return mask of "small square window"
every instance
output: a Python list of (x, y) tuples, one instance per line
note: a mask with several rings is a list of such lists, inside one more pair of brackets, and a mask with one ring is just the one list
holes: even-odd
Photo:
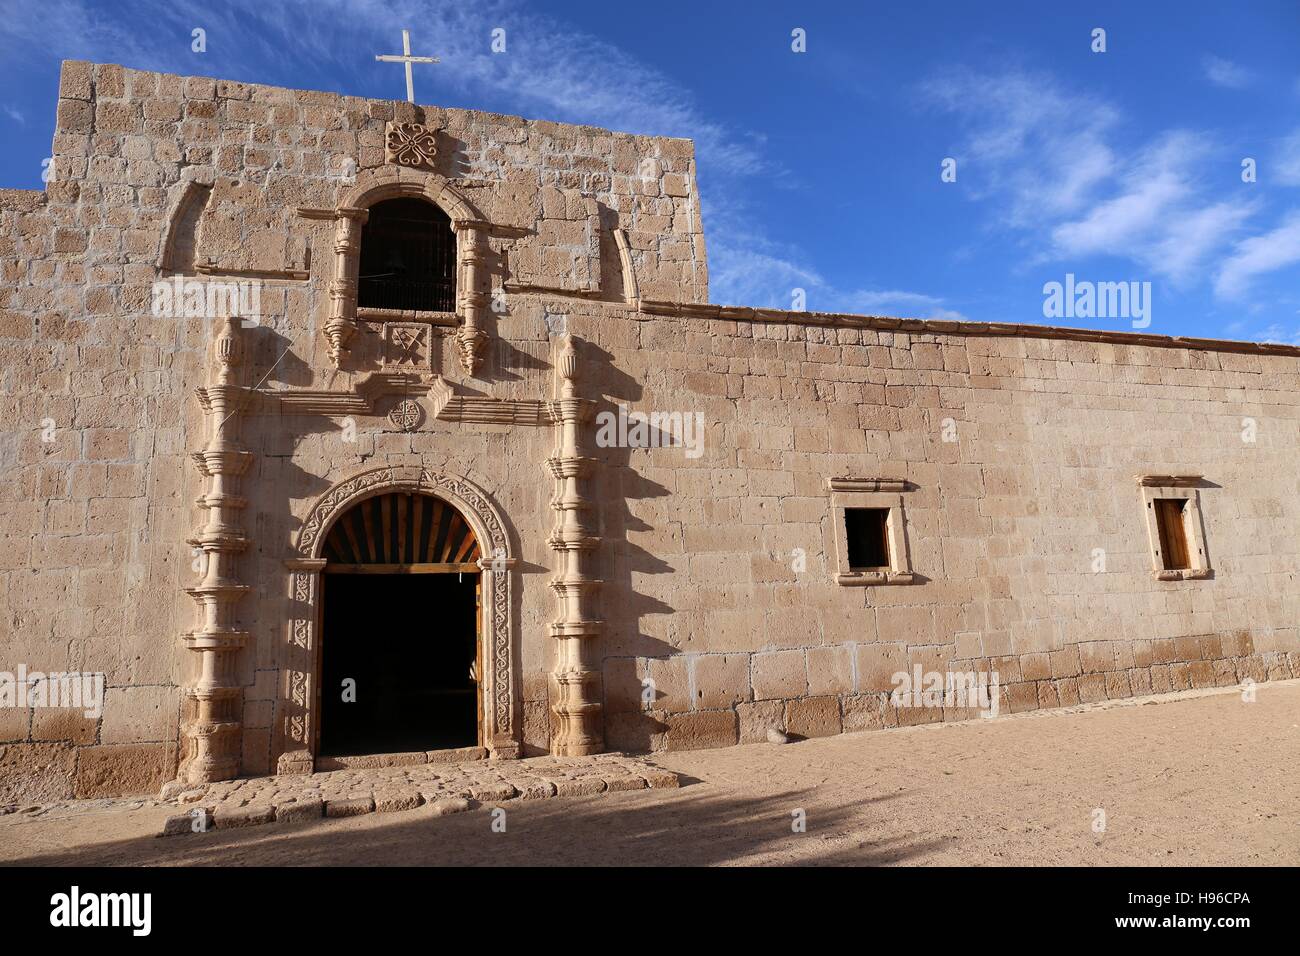
[(828, 478), (828, 488), (831, 492), (831, 521), (827, 524), (836, 561), (835, 582), (842, 586), (908, 585), (918, 579), (912, 571), (907, 539), (907, 524), (904, 512), (904, 493), (912, 487), (906, 479), (849, 477)]
[(1181, 498), (1157, 498), (1153, 502), (1155, 508), (1160, 546), (1160, 554), (1165, 570), (1185, 570), (1191, 568), (1190, 556), (1186, 532), (1185, 516), (1187, 501)]
[(890, 567), (888, 524), (889, 508), (844, 508), (844, 519), (847, 538), (849, 567), (851, 571), (868, 571), (885, 570)]

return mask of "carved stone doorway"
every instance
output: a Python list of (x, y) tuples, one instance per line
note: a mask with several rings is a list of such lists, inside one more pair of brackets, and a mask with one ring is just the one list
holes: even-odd
[(479, 605), (480, 547), (473, 531), (457, 508), (435, 496), (400, 490), (370, 497), (353, 504), (334, 521), (323, 547), (318, 740), (316, 754), (324, 758), (417, 752), (480, 746), (484, 739), (481, 683), (483, 671)]
[[(371, 538), (366, 536), (365, 512), (356, 512), (360, 525), (340, 523), (338, 519), (369, 499), (402, 493), (406, 496), (408, 542), (417, 499), (420, 504), (424, 549), (423, 564), (460, 564), (466, 576), (478, 572), (482, 663), (479, 671), (482, 743), (493, 758), (518, 758), (522, 736), (517, 710), (518, 676), (515, 672), (517, 632), (512, 603), (516, 558), (503, 516), (485, 491), (464, 477), (401, 464), (365, 470), (337, 482), (309, 508), (298, 534), (294, 557), (287, 559), (292, 612), (287, 624), (288, 640), (282, 688), (281, 723), (283, 735), (277, 759), (277, 773), (311, 773), (316, 763), (320, 709), (321, 593), (327, 567), (337, 574), (343, 565), (359, 563), (360, 547), (369, 561)], [(480, 552), (477, 562), (456, 551), (443, 560), (443, 549), (435, 542), (434, 560), (430, 561), (427, 536), (434, 512), (440, 507), (461, 517), (471, 530)], [(371, 534), (379, 556), (387, 541), (391, 556), (374, 564), (394, 563), (393, 553), (402, 505), (396, 498), (390, 500), (388, 532), (384, 531), (382, 503), (377, 517), (371, 512)], [(326, 548), (326, 544), (337, 527), (351, 549), (344, 554)], [(346, 538), (350, 526), (357, 544)]]

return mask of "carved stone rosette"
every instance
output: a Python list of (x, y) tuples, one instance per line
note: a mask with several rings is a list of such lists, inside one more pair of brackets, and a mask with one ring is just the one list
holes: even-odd
[(199, 626), (184, 637), (185, 646), (200, 655), (200, 677), (184, 691), (193, 705), (185, 730), (191, 746), (180, 775), (191, 782), (198, 783), (235, 778), (239, 768), (242, 691), (235, 676), (235, 660), (249, 635), (235, 625), (235, 606), (250, 588), (237, 579), (235, 561), (248, 545), (239, 517), (248, 502), (238, 494), (239, 477), (247, 470), (252, 456), (236, 442), (247, 395), (239, 382), (243, 353), (239, 318), (226, 318), (215, 342), (215, 366), (208, 386), (195, 390), (211, 422), (207, 447), (191, 455), (209, 484), (197, 503), (207, 514), (206, 524), (187, 543), (203, 552), (205, 572), (199, 583), (186, 589), (200, 607)]
[(596, 459), (585, 455), (582, 443), (583, 426), (594, 414), (595, 402), (577, 397), (578, 357), (572, 338), (566, 335), (557, 357), (557, 398), (553, 404), (558, 446), (547, 464), (557, 483), (557, 493), (551, 504), (558, 518), (548, 544), (558, 555), (558, 572), (551, 584), (559, 599), (559, 615), (551, 626), (552, 636), (559, 642), (554, 676), (559, 692), (553, 707), (559, 726), (551, 751), (560, 756), (579, 756), (603, 751), (601, 672), (595, 662), (595, 645), (604, 628), (597, 607), (601, 582), (591, 572), (599, 539), (591, 524), (592, 501), (588, 486)]
[(397, 427), (409, 432), (415, 430), (423, 420), (424, 416), (422, 407), (416, 402), (411, 400), (402, 400), (389, 413), (389, 419)]
[(329, 344), (329, 358), (336, 368), (340, 367), (342, 354), (348, 350), (350, 340), (357, 329), (356, 313), (357, 279), (362, 228), (368, 217), (368, 210), (346, 207), (338, 210), (335, 221), (334, 251), (336, 256), (334, 275), (329, 287), (330, 313), (324, 327), (324, 332)]
[(431, 168), (437, 155), (436, 131), (422, 124), (389, 122), (386, 129), (385, 142), (385, 162), (413, 168)]
[(464, 247), (462, 261), (465, 266), (465, 280), (463, 321), (455, 334), (462, 367), (473, 375), (480, 367), (490, 337), (485, 328), (490, 296), (484, 287), (488, 254), (485, 223), (471, 222), (458, 225)]

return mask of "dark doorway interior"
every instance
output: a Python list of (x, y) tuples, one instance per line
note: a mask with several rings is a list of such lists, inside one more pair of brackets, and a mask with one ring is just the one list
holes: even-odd
[[(320, 755), (348, 756), (473, 746), (478, 743), (478, 684), (471, 676), (471, 667), (477, 668), (476, 601), (477, 574), (325, 574), (323, 600)], [(356, 681), (355, 703), (343, 701), (343, 683), (348, 677)]]

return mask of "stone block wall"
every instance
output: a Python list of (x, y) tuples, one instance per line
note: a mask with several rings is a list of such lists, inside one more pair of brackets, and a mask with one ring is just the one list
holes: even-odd
[[(951, 325), (714, 309), (715, 318), (641, 313), (639, 321), (613, 321), (610, 310), (577, 328), (611, 356), (598, 388), (604, 410), (700, 412), (706, 424), (703, 453), (693, 460), (680, 448), (604, 449), (607, 604), (620, 612), (603, 641), (607, 740), (627, 749), (691, 748), (764, 739), (769, 726), (811, 735), (972, 716), (965, 708), (893, 708), (886, 694), (900, 670), (999, 672), (1003, 713), (1238, 681), (1300, 677), (1300, 599), (1293, 584), (1300, 551), (1300, 481), (1290, 464), (1300, 446), (1300, 362), (1293, 350), (1193, 348), (1123, 339), (1084, 341), (1054, 333), (966, 334)], [(915, 585), (838, 586), (829, 477), (905, 478), (904, 511)], [(1139, 474), (1205, 475), (1200, 496), (1212, 579), (1156, 581)]]
[[(631, 750), (710, 746), (762, 739), (774, 725), (807, 736), (968, 715), (892, 708), (883, 696), (896, 670), (998, 670), (1009, 711), (1167, 689), (1296, 676), (1300, 352), (963, 326), (710, 308), (691, 143), (478, 113), (68, 62), (61, 81), (51, 180), (44, 191), (0, 191), (0, 667), (104, 673), (108, 688), (102, 717), (0, 707), (0, 802), (150, 791), (175, 775), (182, 753), (182, 693), (197, 665), (180, 640), (194, 625), (196, 499), (206, 488), (191, 459), (209, 427), (193, 391), (208, 382), (216, 322), (152, 314), (153, 281), (202, 268), (260, 276), (261, 317), (247, 332), (247, 371), (261, 388), (353, 393), (376, 366), (377, 326), (358, 329), (353, 364), (334, 369), (322, 333), (333, 275), (333, 227), (297, 210), (335, 207), (353, 175), (384, 166), (383, 133), (389, 120), (441, 127), (435, 174), (471, 198), (492, 225), (485, 292), (503, 292), (504, 312), (492, 311), (485, 368), (467, 375), (445, 328), (432, 325), (430, 367), (463, 396), (533, 402), (553, 398), (559, 326), (579, 340), (579, 391), (605, 413), (625, 409), (703, 415), (703, 449), (594, 447), (603, 633), (591, 653), (602, 675), (606, 743)], [(519, 550), (515, 592), (517, 699), (525, 754), (546, 752), (555, 736), (556, 605), (551, 427), (427, 420), (410, 433), (389, 422), (390, 395), (348, 423), (343, 415), (259, 414), (245, 420), (240, 441), (251, 453), (240, 575), (254, 588), (237, 612), (252, 641), (238, 656), (242, 773), (272, 772), (280, 752), (292, 596), (284, 563), (312, 503), (337, 481), (377, 465), (433, 467), (468, 477), (493, 497)], [(905, 478), (906, 534), (917, 584), (848, 587), (837, 584), (829, 477)], [(1136, 474), (1197, 474), (1213, 578), (1155, 581)]]
[[(470, 190), (485, 220), (519, 231), (504, 247), (512, 265), (512, 283), (622, 299), (628, 295), (612, 230), (622, 230), (642, 294), (693, 302), (707, 302), (707, 268), (695, 183), (694, 148), (689, 140), (642, 136), (503, 115), (124, 69), (119, 66), (67, 61), (62, 73), (52, 168), (58, 188), (81, 206), (120, 206), (115, 221), (91, 238), (73, 210), (61, 217), (51, 238), (53, 253), (115, 254), (142, 263), (160, 259), (168, 232), (167, 218), (188, 182), (205, 190), (193, 221), (184, 224), (178, 267), (209, 262), (227, 271), (305, 269), (312, 256), (327, 263), (330, 250), (298, 218), (299, 207), (330, 207), (360, 170), (382, 167), (387, 122), (418, 123), (439, 128), (435, 171)], [(116, 291), (99, 292), (104, 312), (110, 311)]]
[[(488, 220), (516, 231), (491, 243), (500, 261), (493, 285), (538, 287), (620, 301), (630, 293), (614, 230), (620, 230), (642, 289), (691, 302), (708, 299), (691, 143), (488, 114), (67, 62), (61, 77), (50, 179), (44, 191), (0, 190), (0, 575), (0, 661), (48, 671), (103, 672), (109, 685), (103, 718), (91, 721), (17, 709), (0, 712), (0, 800), (149, 790), (176, 773), (181, 688), (192, 665), (178, 638), (193, 625), (194, 607), (181, 590), (195, 579), (189, 538), (199, 518), (192, 500), (204, 490), (188, 456), (203, 444), (205, 423), (192, 391), (208, 374), (214, 322), (151, 315), (151, 284), (175, 271), (194, 278), (196, 266), (265, 273), (253, 364), (267, 387), (349, 387), (329, 368), (321, 335), (332, 259), (330, 231), (297, 215), (298, 207), (332, 206), (358, 171), (383, 164), (383, 132), (389, 119), (442, 126), (437, 171), (472, 193)], [(273, 762), (270, 734), (279, 682), (274, 654), (262, 646), (284, 636), (265, 616), (283, 611), (282, 576), (262, 577), (283, 558), (298, 515), (319, 483), (364, 462), (450, 460), (472, 475), (510, 473), (512, 456), (523, 455), (520, 493), (488, 481), (517, 514), (534, 560), (542, 558), (551, 482), (543, 467), (552, 437), (545, 431), (507, 446), (503, 428), (480, 429), (453, 449), (442, 437), (394, 435), (382, 413), (361, 425), (357, 445), (333, 443), (338, 423), (254, 420), (247, 435), (259, 463), (247, 480), (259, 490), (246, 516), (257, 551), (249, 560), (266, 589), (249, 608), (260, 649), (240, 659), (247, 694), (245, 764), (260, 773)], [(501, 318), (502, 331), (518, 342), (494, 353), (496, 396), (550, 397), (549, 375), (515, 368), (545, 365), (544, 310)], [(531, 627), (551, 609), (530, 593), (525, 616)], [(306, 282), (275, 277), (295, 270), (311, 272)], [(436, 362), (455, 374), (448, 347)]]

